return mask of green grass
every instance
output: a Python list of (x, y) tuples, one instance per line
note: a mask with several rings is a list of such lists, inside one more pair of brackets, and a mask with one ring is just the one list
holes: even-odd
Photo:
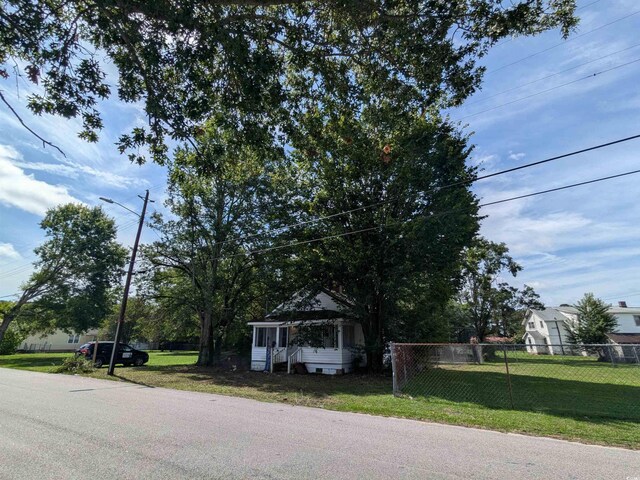
[[(536, 357), (525, 354), (512, 358), (510, 366), (515, 408), (510, 405), (503, 362), (497, 361), (476, 365), (450, 366), (433, 370), (407, 385), (404, 396), (399, 398), (391, 394), (391, 378), (387, 376), (346, 375), (342, 376), (267, 374), (256, 372), (233, 372), (192, 366), (198, 356), (192, 352), (150, 352), (150, 363), (143, 367), (116, 368), (116, 379), (144, 385), (245, 397), (263, 401), (278, 402), (337, 410), (407, 418), (559, 438), (584, 442), (640, 449), (640, 368), (636, 366), (612, 366), (586, 358)], [(68, 354), (22, 354), (0, 357), (0, 367), (17, 368), (48, 372)], [(89, 375), (96, 378), (107, 378), (105, 367)]]

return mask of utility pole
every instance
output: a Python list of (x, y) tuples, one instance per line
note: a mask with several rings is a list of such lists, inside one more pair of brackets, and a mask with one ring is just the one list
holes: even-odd
[[(129, 269), (127, 274), (121, 306), (115, 334), (114, 344), (108, 370), (108, 375), (114, 375), (115, 362), (125, 316), (128, 297), (135, 261), (139, 242), (146, 212), (147, 205), (149, 197), (149, 190), (146, 190), (142, 212), (139, 216), (140, 218), (139, 224), (130, 261)], [(116, 202), (108, 202), (112, 204)]]

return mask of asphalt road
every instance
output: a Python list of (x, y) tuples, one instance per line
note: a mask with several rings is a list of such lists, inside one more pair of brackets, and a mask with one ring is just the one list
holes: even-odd
[(35, 373), (0, 368), (0, 479), (274, 479), (481, 479), (601, 479), (640, 480), (640, 452), (405, 420), (257, 402), (245, 399), (148, 387), (80, 377)]

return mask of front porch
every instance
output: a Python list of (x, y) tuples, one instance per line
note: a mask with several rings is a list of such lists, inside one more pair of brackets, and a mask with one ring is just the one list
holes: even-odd
[(329, 322), (320, 320), (305, 323), (305, 328), (319, 328), (318, 332), (322, 340), (322, 345), (314, 346), (300, 345), (298, 341), (298, 329), (301, 322), (252, 322), (253, 334), (251, 365), (251, 370), (272, 372), (278, 370), (294, 373), (296, 364), (303, 364), (308, 372), (334, 375), (353, 372), (355, 359), (354, 348), (357, 344), (361, 344), (362, 331), (359, 325), (339, 319)]

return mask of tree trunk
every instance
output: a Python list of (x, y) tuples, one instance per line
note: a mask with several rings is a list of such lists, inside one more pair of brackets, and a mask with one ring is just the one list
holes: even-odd
[(2, 322), (0, 325), (0, 343), (1, 343), (6, 332), (10, 324), (16, 316), (10, 316), (10, 312), (8, 312), (4, 317)]
[(365, 344), (367, 359), (367, 369), (369, 373), (378, 373), (382, 372), (383, 368), (384, 338), (383, 333), (383, 327), (382, 296), (378, 294), (375, 298), (373, 303), (373, 307), (369, 315), (367, 323), (367, 331), (362, 331), (365, 335)]
[(213, 341), (213, 327), (212, 316), (210, 312), (202, 312), (200, 316), (201, 318), (201, 332), (199, 346), (199, 354), (197, 364), (199, 366), (211, 366), (213, 363), (214, 348)]
[(222, 345), (222, 335), (216, 333), (213, 340), (213, 357), (212, 359), (213, 365), (220, 365), (221, 361)]

